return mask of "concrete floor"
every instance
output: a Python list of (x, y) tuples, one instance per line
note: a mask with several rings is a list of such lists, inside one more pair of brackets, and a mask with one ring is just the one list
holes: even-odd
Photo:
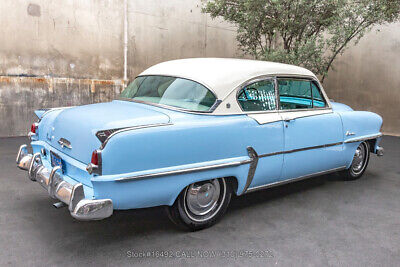
[[(373, 155), (366, 173), (362, 179), (350, 182), (341, 181), (336, 175), (318, 177), (303, 181), (234, 198), (223, 220), (212, 228), (197, 232), (182, 232), (170, 223), (162, 208), (156, 208), (117, 212), (109, 219), (95, 222), (79, 222), (71, 218), (67, 209), (56, 209), (52, 207), (52, 201), (40, 186), (29, 181), (25, 172), (18, 170), (15, 165), (15, 155), (20, 144), (27, 142), (25, 138), (4, 138), (0, 140), (0, 265), (42, 266), (47, 265), (124, 265), (138, 263), (149, 265), (179, 264), (204, 265), (272, 265), (285, 266), (302, 265), (335, 266), (363, 266), (368, 265), (391, 266), (400, 264), (400, 138), (385, 136), (382, 142), (386, 152), (385, 156), (380, 158)], [(136, 252), (155, 252), (153, 257), (137, 257)], [(167, 256), (175, 255), (174, 259), (160, 256), (162, 251), (168, 251)], [(248, 251), (254, 255), (261, 252), (261, 258), (251, 257), (249, 253), (240, 251)], [(236, 252), (247, 253), (240, 257), (232, 257)], [(213, 250), (220, 255), (216, 257), (208, 257)]]

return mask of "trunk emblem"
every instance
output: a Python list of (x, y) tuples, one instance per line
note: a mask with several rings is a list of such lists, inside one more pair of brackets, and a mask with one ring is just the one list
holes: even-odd
[(58, 142), (63, 149), (65, 147), (71, 149), (72, 147), (70, 141), (68, 141), (68, 140), (64, 138), (60, 138), (58, 141)]

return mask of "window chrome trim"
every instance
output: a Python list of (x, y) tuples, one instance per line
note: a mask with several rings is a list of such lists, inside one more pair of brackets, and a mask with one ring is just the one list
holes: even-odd
[(119, 100), (133, 102), (153, 106), (170, 110), (177, 111), (194, 114), (214, 115), (213, 113), (214, 111), (219, 105), (222, 101), (218, 99), (216, 99), (216, 100), (213, 105), (212, 105), (208, 111), (195, 111), (181, 108), (172, 106), (154, 103), (140, 100), (131, 99), (127, 98), (120, 97), (116, 99)]
[[(153, 76), (163, 76), (174, 77), (193, 81), (202, 85), (212, 92), (216, 98), (216, 101), (208, 111), (194, 111), (165, 105), (127, 98), (118, 97), (117, 100), (135, 102), (175, 111), (178, 111), (191, 114), (211, 115), (220, 116), (239, 115), (258, 114), (298, 111), (307, 111), (324, 110), (326, 109), (333, 110), (329, 99), (320, 82), (316, 77), (309, 75), (281, 74), (265, 74), (253, 77), (235, 87), (227, 94), (222, 98), (218, 98), (217, 94), (213, 91), (211, 87), (200, 81), (195, 80), (189, 77), (181, 76), (160, 75), (152, 74), (147, 75), (140, 75), (136, 77)], [(326, 107), (316, 107), (307, 109), (287, 110), (280, 110), (279, 91), (277, 80), (279, 78), (302, 79), (310, 80), (315, 82), (323, 97), (327, 105)], [(276, 110), (258, 111), (244, 111), (238, 101), (237, 96), (240, 90), (245, 86), (261, 80), (273, 80), (274, 82), (275, 92)], [(218, 109), (221, 105), (219, 104), (225, 104), (230, 97), (237, 99), (231, 99), (231, 101), (235, 101), (235, 104), (231, 103), (231, 105), (237, 105), (238, 109), (232, 112), (227, 112), (215, 113), (214, 111)], [(231, 96), (234, 92), (235, 96)]]
[[(309, 110), (289, 110), (286, 112), (280, 112), (278, 113), (282, 116), (282, 120), (292, 120), (309, 117), (316, 116), (333, 113), (333, 110), (329, 108), (323, 108), (325, 109)], [(285, 114), (288, 116), (287, 118), (285, 115)]]
[[(238, 114), (243, 114), (247, 115), (252, 114), (277, 113), (286, 112), (307, 111), (328, 110), (332, 110), (331, 104), (323, 88), (318, 79), (312, 76), (302, 75), (281, 75), (272, 74), (268, 75), (263, 75), (252, 78), (243, 83), (238, 86), (227, 95), (222, 101), (223, 103), (232, 92), (236, 90), (236, 94), (235, 95), (237, 104), (239, 107), (241, 112), (243, 112)], [(305, 80), (312, 81), (316, 83), (318, 89), (322, 95), (326, 104), (326, 107), (317, 107), (301, 109), (295, 109), (281, 110), (280, 107), (281, 106), (279, 96), (279, 90), (278, 79), (286, 79), (301, 80)], [(244, 87), (256, 82), (265, 80), (273, 80), (275, 89), (275, 95), (276, 109), (272, 110), (262, 111), (244, 111), (238, 100), (238, 96), (240, 92)], [(235, 115), (239, 113), (233, 113), (231, 114), (222, 114), (225, 115)]]
[(291, 109), (283, 110), (279, 110), (279, 113), (293, 112), (297, 112), (312, 111), (328, 110), (332, 110), (332, 108), (324, 107), (320, 107), (318, 108), (301, 109)]
[[(285, 112), (275, 112), (273, 113), (262, 113), (252, 114), (254, 113), (245, 114), (249, 117), (255, 120), (260, 124), (264, 124), (287, 120), (287, 118), (281, 116), (285, 114)], [(287, 110), (289, 114), (295, 116), (292, 118), (289, 119), (292, 120), (309, 117), (333, 113), (333, 110), (329, 108), (325, 108), (327, 109), (309, 110)], [(256, 117), (261, 115), (270, 116), (274, 115), (275, 114), (280, 117), (278, 118), (273, 119), (266, 121), (268, 122), (262, 122), (263, 120)], [(295, 115), (289, 113), (293, 113), (293, 111), (297, 111), (299, 113), (303, 113), (303, 115)]]

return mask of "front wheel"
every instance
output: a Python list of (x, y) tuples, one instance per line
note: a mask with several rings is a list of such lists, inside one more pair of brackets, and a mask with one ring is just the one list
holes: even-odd
[(168, 214), (171, 220), (177, 225), (193, 231), (200, 230), (211, 226), (219, 220), (225, 212), (229, 204), (232, 193), (232, 185), (224, 178), (220, 178), (194, 183), (185, 188), (178, 197), (173, 206), (167, 208)]
[(369, 146), (368, 142), (362, 142), (357, 148), (351, 164), (350, 168), (345, 170), (339, 173), (343, 176), (344, 180), (355, 180), (361, 177), (365, 171), (369, 162), (370, 152)]

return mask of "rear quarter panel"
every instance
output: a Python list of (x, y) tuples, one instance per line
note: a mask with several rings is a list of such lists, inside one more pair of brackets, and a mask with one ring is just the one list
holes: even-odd
[[(181, 118), (172, 118), (173, 125), (128, 131), (120, 133), (111, 138), (102, 151), (103, 175), (91, 178), (96, 198), (112, 198), (116, 209), (125, 209), (146, 207), (162, 205), (172, 205), (176, 198), (184, 187), (193, 182), (215, 178), (234, 176), (237, 180), (237, 192), (241, 193), (245, 185), (250, 164), (223, 168), (142, 180), (133, 180), (122, 182), (114, 179), (150, 173), (211, 165), (222, 163), (242, 161), (249, 159), (246, 147), (251, 146), (260, 154), (267, 150), (279, 151), (280, 149), (281, 129), (278, 124), (283, 122), (272, 123), (260, 126), (255, 120), (245, 115), (219, 116), (211, 116), (189, 114)], [(266, 131), (272, 133), (266, 135)], [(276, 134), (278, 130), (280, 135)]]

